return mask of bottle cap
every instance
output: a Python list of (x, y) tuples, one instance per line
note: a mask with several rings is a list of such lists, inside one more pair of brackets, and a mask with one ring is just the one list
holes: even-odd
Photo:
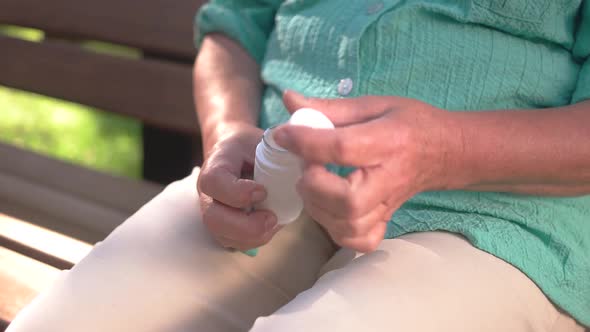
[(320, 129), (335, 129), (333, 124), (328, 117), (319, 111), (309, 108), (302, 108), (293, 113), (288, 123), (292, 125), (301, 125), (313, 128)]

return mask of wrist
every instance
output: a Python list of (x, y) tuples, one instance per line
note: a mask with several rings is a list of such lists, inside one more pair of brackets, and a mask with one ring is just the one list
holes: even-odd
[(468, 163), (466, 156), (466, 144), (464, 122), (459, 113), (448, 111), (444, 111), (444, 115), (441, 119), (441, 141), (439, 157), (439, 172), (437, 184), (437, 190), (458, 190), (466, 188), (470, 183), (470, 173), (472, 168)]
[(426, 182), (425, 191), (442, 190), (456, 190), (464, 187), (465, 177), (464, 157), (465, 147), (464, 136), (461, 121), (453, 112), (440, 109), (436, 109), (432, 124), (432, 126), (425, 131), (429, 137), (427, 144), (433, 147), (434, 157), (429, 160), (433, 163), (425, 166), (432, 168), (427, 172), (429, 178)]
[(235, 133), (251, 130), (256, 130), (257, 128), (254, 124), (244, 121), (218, 121), (214, 123), (210, 123), (206, 126), (202, 126), (202, 138), (205, 158), (217, 143), (225, 138), (237, 134)]

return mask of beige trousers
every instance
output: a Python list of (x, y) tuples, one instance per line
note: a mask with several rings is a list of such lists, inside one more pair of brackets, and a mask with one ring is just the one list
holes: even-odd
[(374, 253), (361, 255), (345, 250), (337, 251), (315, 223), (304, 217), (282, 230), (255, 258), (223, 249), (213, 241), (201, 223), (195, 187), (197, 171), (192, 176), (173, 184), (129, 219), (70, 271), (64, 272), (52, 287), (41, 295), (17, 317), (7, 332), (103, 332), (250, 331), (454, 331), (583, 331), (570, 317), (560, 312), (526, 276), (510, 265), (473, 247), (461, 237), (441, 232), (411, 234), (394, 240), (385, 240)]

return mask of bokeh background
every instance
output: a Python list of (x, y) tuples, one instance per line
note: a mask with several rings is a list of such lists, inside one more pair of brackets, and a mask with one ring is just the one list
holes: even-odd
[[(138, 179), (142, 177), (142, 153), (141, 124), (137, 121), (77, 104), (0, 86), (0, 141), (83, 166), (115, 175)], [(141, 57), (141, 51), (116, 45), (89, 41), (82, 46), (97, 52), (104, 52), (126, 57)], [(40, 41), (45, 37), (42, 31), (17, 27), (0, 25), (0, 34), (32, 41)]]

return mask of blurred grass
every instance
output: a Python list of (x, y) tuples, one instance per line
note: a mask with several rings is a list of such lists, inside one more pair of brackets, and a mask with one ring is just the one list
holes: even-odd
[(137, 122), (106, 113), (99, 112), (91, 108), (42, 96), (6, 88), (0, 86), (0, 140), (4, 142), (87, 167), (113, 174), (134, 178), (141, 178), (141, 127)]
[[(16, 90), (0, 86), (0, 141), (35, 151), (39, 153), (94, 169), (117, 175), (133, 178), (141, 178), (142, 149), (141, 142), (141, 125), (136, 121), (97, 110), (92, 108), (31, 93)], [(43, 31), (7, 26), (0, 26), (0, 33), (32, 41), (40, 41), (43, 37)], [(103, 43), (89, 42), (88, 47), (107, 52), (112, 48), (112, 53), (123, 54), (130, 56), (138, 56), (125, 48), (111, 47)]]
[(0, 25), (0, 34), (12, 37), (30, 41), (37, 41), (35, 42), (41, 41), (44, 37), (44, 32), (40, 30), (28, 28), (24, 28), (15, 26), (7, 25)]

